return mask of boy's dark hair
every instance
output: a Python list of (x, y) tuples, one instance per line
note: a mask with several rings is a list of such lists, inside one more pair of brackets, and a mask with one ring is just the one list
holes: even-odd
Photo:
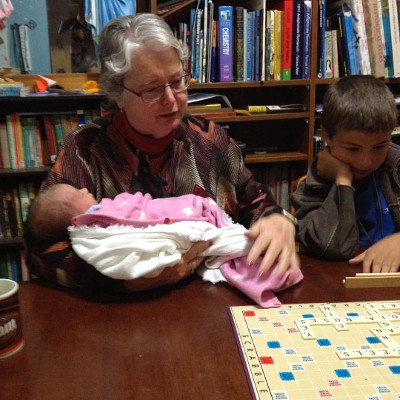
[(358, 131), (366, 133), (376, 133), (391, 132), (397, 124), (397, 112), (396, 103), (393, 95), (387, 86), (380, 80), (370, 75), (354, 75), (344, 77), (330, 85), (323, 99), (323, 111), (321, 119), (321, 125), (330, 137), (334, 136), (338, 131)]

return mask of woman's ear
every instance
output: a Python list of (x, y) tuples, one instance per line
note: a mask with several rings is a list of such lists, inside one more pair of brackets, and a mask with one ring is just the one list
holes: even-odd
[(77, 218), (78, 217), (74, 216), (71, 218), (70, 225), (72, 226), (76, 226), (77, 224)]

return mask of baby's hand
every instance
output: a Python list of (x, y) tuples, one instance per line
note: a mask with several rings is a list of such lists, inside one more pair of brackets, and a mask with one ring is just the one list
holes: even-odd
[(400, 264), (400, 248), (399, 244), (400, 240), (400, 233), (395, 233), (385, 238), (384, 238), (373, 245), (365, 251), (357, 256), (349, 260), (349, 264), (355, 265), (363, 263), (363, 273), (392, 273), (398, 271)]
[(329, 181), (344, 185), (351, 186), (352, 184), (352, 177), (353, 179), (351, 168), (349, 165), (344, 163), (333, 156), (330, 151), (330, 149), (328, 146), (318, 153), (317, 168), (317, 174), (321, 177)]

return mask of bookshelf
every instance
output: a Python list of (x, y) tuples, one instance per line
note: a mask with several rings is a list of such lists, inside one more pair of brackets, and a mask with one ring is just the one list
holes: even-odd
[[(17, 113), (31, 113), (39, 118), (43, 115), (66, 111), (87, 110), (100, 109), (101, 102), (104, 100), (104, 95), (70, 95), (48, 96), (10, 97), (0, 97), (0, 120), (4, 121), (6, 115)], [(20, 194), (20, 186), (29, 184), (35, 193), (50, 168), (50, 165), (44, 165), (39, 167), (33, 167), (16, 169), (6, 168), (0, 168), (0, 217), (4, 224), (4, 216), (1, 215), (2, 207), (5, 207), (3, 200), (7, 192), (16, 190), (13, 194), (13, 203), (15, 194)], [(23, 266), (23, 241), (21, 235), (22, 233), (20, 228), (13, 232), (8, 232), (6, 235), (4, 226), (0, 232), (0, 273), (7, 269), (4, 265), (4, 260), (12, 258), (14, 267), (8, 267), (8, 271), (13, 268), (13, 279), (15, 271), (15, 263), (18, 263), (18, 279), (27, 279), (28, 276), (26, 270)], [(72, 89), (76, 87), (87, 80), (88, 76), (84, 74), (73, 74), (73, 77), (62, 77), (61, 80), (66, 79), (65, 86), (66, 89)], [(25, 85), (32, 86), (36, 76), (23, 75), (12, 77), (16, 80), (23, 81)], [(60, 77), (53, 75), (48, 75), (48, 77), (60, 81)], [(42, 137), (46, 136), (43, 131)], [(15, 214), (18, 212), (13, 208)], [(11, 225), (11, 221), (7, 223)]]

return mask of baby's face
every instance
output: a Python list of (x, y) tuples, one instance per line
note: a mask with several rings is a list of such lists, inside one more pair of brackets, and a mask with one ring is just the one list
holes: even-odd
[(77, 189), (75, 193), (76, 193), (73, 199), (73, 205), (75, 209), (80, 211), (81, 213), (85, 212), (92, 206), (98, 204), (98, 203), (91, 193), (85, 188), (81, 188), (83, 189)]

